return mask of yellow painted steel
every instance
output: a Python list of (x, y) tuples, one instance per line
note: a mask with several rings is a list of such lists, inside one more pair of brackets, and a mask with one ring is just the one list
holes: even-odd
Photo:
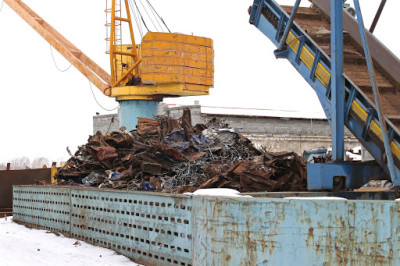
[(209, 86), (196, 85), (177, 83), (171, 83), (169, 84), (165, 84), (134, 86), (127, 86), (115, 87), (112, 91), (112, 97), (116, 97), (117, 100), (146, 99), (155, 99), (152, 97), (162, 97), (163, 95), (170, 94), (180, 96), (208, 95), (209, 91)]
[[(107, 21), (106, 26), (110, 26), (110, 36), (106, 38), (109, 42), (110, 50), (110, 56), (111, 76), (53, 28), (43, 19), (20, 0), (4, 0), (4, 1), (86, 77), (107, 96), (113, 96), (119, 99), (160, 99), (165, 96), (207, 95), (214, 82), (214, 60), (213, 41), (209, 38), (173, 33), (148, 32), (142, 41), (143, 51), (140, 45), (136, 45), (131, 20), (128, 0), (122, 0), (117, 4), (115, 0), (111, 0), (111, 8), (107, 5), (106, 12), (111, 14), (111, 22)], [(122, 24), (126, 25), (126, 22), (129, 26), (129, 40), (127, 45), (122, 45)], [(143, 86), (134, 86), (138, 89), (122, 88), (134, 79), (138, 83), (142, 81)]]
[(139, 71), (139, 75), (143, 83), (163, 84), (174, 83), (191, 84), (212, 87), (214, 83), (214, 53), (212, 47), (212, 40), (208, 38), (172, 33), (163, 33), (149, 32), (143, 39), (141, 49), (141, 56), (143, 60)]
[(149, 42), (160, 41), (166, 41), (178, 43), (192, 44), (209, 47), (213, 47), (213, 43), (212, 39), (208, 38), (190, 35), (181, 34), (177, 33), (170, 33), (152, 32), (148, 32), (144, 37), (142, 41), (142, 43), (149, 41)]
[[(365, 123), (367, 119), (368, 114), (367, 113), (355, 99), (352, 104), (351, 109), (358, 118)], [(373, 120), (372, 119), (369, 130), (371, 131), (383, 142), (382, 132), (380, 126)], [(393, 156), (400, 160), (400, 149), (396, 142), (392, 141), (391, 144), (391, 148)]]
[(211, 78), (206, 78), (195, 76), (191, 76), (183, 74), (178, 74), (166, 73), (168, 74), (160, 73), (154, 73), (150, 74), (141, 74), (142, 82), (158, 84), (171, 83), (193, 84), (208, 86), (210, 87), (213, 86), (213, 79)]
[(181, 58), (191, 60), (201, 61), (208, 62), (213, 62), (213, 51), (208, 51), (209, 48), (207, 48), (207, 51), (196, 53), (183, 50), (177, 50), (179, 49), (174, 50), (174, 48), (166, 49), (149, 49), (144, 46), (146, 45), (142, 45), (143, 49), (144, 48), (142, 52), (141, 51), (141, 55), (143, 58), (154, 57), (166, 57)]
[(147, 58), (142, 58), (142, 64), (147, 66), (154, 65), (160, 65), (177, 66), (181, 66), (190, 67), (198, 69), (210, 70), (212, 71), (214, 70), (214, 66), (213, 62), (205, 61), (192, 60), (183, 58), (175, 57), (145, 57)]
[(146, 74), (150, 74), (155, 72), (158, 73), (173, 74), (177, 74), (189, 76), (194, 76), (198, 75), (200, 77), (206, 78), (213, 79), (215, 73), (211, 70), (200, 69), (196, 69), (188, 67), (178, 66), (158, 65), (152, 66), (146, 65), (142, 65), (141, 70), (141, 75)]
[(211, 47), (207, 47), (195, 45), (180, 43), (176, 43), (157, 41), (152, 42), (143, 42), (142, 45), (144, 51), (142, 54), (143, 57), (154, 56), (165, 55), (166, 52), (175, 53), (180, 53), (178, 54), (173, 54), (170, 56), (181, 56), (183, 55), (188, 56), (192, 56), (196, 55), (200, 57), (204, 61), (213, 61), (214, 52)]
[(52, 184), (57, 183), (57, 179), (54, 178), (54, 177), (58, 170), (55, 164), (53, 162), (51, 169), (51, 182)]
[[(135, 47), (139, 57), (142, 61), (135, 70), (135, 75), (140, 78), (145, 85), (135, 86), (125, 86), (126, 78), (122, 83), (117, 86), (113, 86), (112, 92), (112, 96), (117, 98), (117, 100), (138, 99), (144, 99), (145, 95), (148, 99), (153, 99), (161, 95), (182, 96), (208, 95), (210, 87), (214, 86), (214, 52), (212, 46), (212, 40), (208, 38), (172, 33), (159, 33), (149, 32), (143, 39), (141, 45)], [(122, 58), (117, 74), (125, 72), (124, 68), (132, 68), (136, 62), (132, 59), (131, 54), (133, 49), (133, 45), (124, 45), (119, 47), (115, 53), (119, 53)], [(116, 76), (117, 80), (121, 80), (122, 76), (118, 74)]]
[[(315, 73), (315, 75), (324, 85), (326, 87), (328, 86), (330, 78), (330, 72), (320, 63), (318, 63)], [(312, 69), (315, 57), (307, 47), (303, 46), (300, 56), (301, 61), (310, 69)], [(286, 40), (287, 45), (296, 53), (297, 53), (300, 41), (299, 40), (292, 32), (289, 32), (288, 36)]]
[[(126, 13), (126, 18), (117, 17), (115, 12), (121, 12), (122, 7), (113, 0), (112, 1), (111, 33), (110, 42), (110, 61), (112, 82), (111, 83), (113, 87), (118, 86), (122, 82), (127, 82), (131, 80), (131, 73), (134, 73), (135, 68), (139, 65), (140, 61), (138, 57), (137, 51), (133, 48), (129, 53), (125, 55), (121, 54), (123, 45), (117, 40), (116, 33), (116, 28), (118, 24), (120, 28), (121, 27), (120, 23), (124, 22), (128, 23), (130, 36), (131, 46), (135, 46), (135, 41), (128, 2), (128, 0), (124, 0), (125, 7)], [(131, 57), (134, 62), (130, 68), (124, 68), (122, 65), (122, 59), (125, 56)], [(117, 37), (122, 39), (122, 36)], [(116, 4), (117, 6), (118, 11), (116, 9)], [(116, 20), (120, 22), (116, 23)], [(128, 77), (128, 79), (124, 78)]]

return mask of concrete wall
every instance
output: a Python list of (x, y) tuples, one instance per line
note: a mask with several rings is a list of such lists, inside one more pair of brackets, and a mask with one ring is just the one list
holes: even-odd
[[(227, 115), (217, 115), (201, 113), (201, 105), (192, 105), (188, 106), (191, 110), (193, 125), (200, 123), (205, 123), (215, 117), (222, 119), (238, 132), (249, 138), (254, 143), (256, 147), (264, 146), (267, 150), (274, 152), (279, 151), (294, 151), (301, 155), (305, 149), (310, 149), (324, 147), (331, 147), (331, 133), (328, 121), (324, 119), (294, 118), (266, 117)], [(94, 116), (93, 120), (94, 127), (93, 131), (101, 130), (104, 133), (118, 130), (118, 117), (116, 113), (115, 115)], [(169, 107), (164, 104), (159, 104), (159, 114), (164, 114), (176, 118), (182, 117), (183, 107)], [(346, 129), (345, 132), (345, 148), (349, 149), (360, 144), (356, 138)], [(110, 122), (113, 116), (115, 122)]]
[(94, 135), (97, 131), (101, 131), (104, 134), (106, 134), (113, 131), (119, 131), (119, 115), (117, 114), (109, 114), (107, 115), (99, 115), (93, 116), (93, 133)]

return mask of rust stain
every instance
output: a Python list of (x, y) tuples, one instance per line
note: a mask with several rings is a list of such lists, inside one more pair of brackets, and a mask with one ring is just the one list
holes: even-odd
[(310, 238), (314, 238), (314, 233), (313, 235), (314, 229), (313, 227), (310, 227), (308, 231), (308, 237)]

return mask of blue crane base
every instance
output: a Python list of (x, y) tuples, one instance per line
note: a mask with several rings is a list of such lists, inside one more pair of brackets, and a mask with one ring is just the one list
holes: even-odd
[(307, 164), (307, 181), (309, 190), (328, 190), (351, 189), (355, 189), (359, 188), (373, 179), (382, 179), (387, 176), (379, 165), (373, 161), (367, 162), (349, 162), (317, 163)]
[(158, 105), (159, 101), (147, 100), (124, 100), (119, 102), (120, 106), (119, 115), (120, 122), (120, 126), (124, 126), (129, 131), (135, 129), (138, 121), (138, 117), (142, 117), (151, 118), (158, 113)]

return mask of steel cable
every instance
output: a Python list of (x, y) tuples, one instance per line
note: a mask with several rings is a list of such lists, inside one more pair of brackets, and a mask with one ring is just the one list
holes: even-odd
[(72, 64), (71, 64), (65, 69), (64, 70), (60, 69), (56, 62), (53, 52), (53, 49), (51, 45), (50, 46), (51, 54), (55, 67), (61, 72), (65, 72), (69, 70), (71, 68)]
[(132, 1), (129, 1), (128, 3), (130, 7), (131, 10), (138, 29), (142, 39), (143, 37), (143, 31), (141, 23), (137, 16), (138, 16), (135, 11), (135, 7), (133, 6)]
[(139, 9), (135, 0), (133, 0), (133, 2), (135, 5), (138, 12), (143, 23), (143, 24), (147, 30), (148, 31), (150, 31), (148, 27), (147, 28), (147, 24), (146, 24), (142, 15)]
[(99, 106), (100, 107), (104, 110), (107, 111), (112, 111), (116, 110), (119, 106), (118, 104), (115, 108), (112, 109), (108, 109), (102, 106), (98, 101), (95, 95), (92, 87), (92, 82), (91, 84), (90, 80), (87, 81), (89, 81), (90, 89), (92, 93), (93, 97), (95, 101)]
[(141, 0), (139, 0), (139, 1), (148, 17), (151, 22), (155, 28), (156, 31), (160, 31), (159, 30), (157, 27), (157, 26), (152, 19), (147, 10), (143, 4)]
[(159, 26), (162, 32), (163, 30), (163, 28), (161, 24), (160, 23), (160, 19), (157, 19), (157, 16), (155, 11), (152, 7), (152, 5), (148, 2), (150, 1), (146, 0), (147, 3), (154, 18)]
[(146, 0), (149, 5), (151, 8), (157, 15), (161, 21), (165, 26), (170, 33), (171, 33), (170, 29), (169, 28), (166, 24), (162, 17), (161, 17), (149, 1), (150, 0)]

